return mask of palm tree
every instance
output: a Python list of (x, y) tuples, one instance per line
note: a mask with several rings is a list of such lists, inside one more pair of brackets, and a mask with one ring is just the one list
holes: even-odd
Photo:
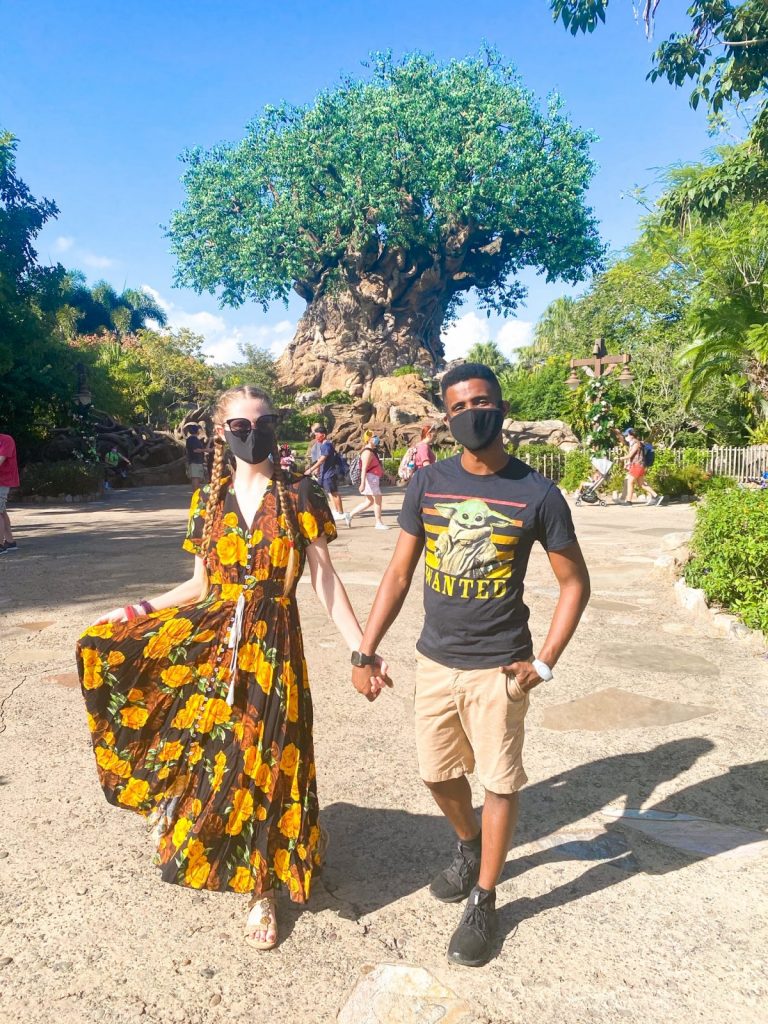
[(504, 355), (496, 342), (491, 340), (486, 342), (477, 342), (468, 350), (466, 358), (468, 362), (474, 362), (483, 364), (490, 367), (497, 375), (502, 373), (510, 368), (510, 362)]

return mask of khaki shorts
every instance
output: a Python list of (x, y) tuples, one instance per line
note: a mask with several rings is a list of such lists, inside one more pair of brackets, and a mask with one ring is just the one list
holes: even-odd
[(528, 781), (522, 763), (525, 717), (530, 699), (516, 681), (509, 679), (497, 668), (465, 670), (445, 667), (417, 653), (415, 700), (415, 726), (417, 753), (420, 775), (425, 782), (438, 782), (457, 778), (475, 771), (485, 789), (497, 794), (510, 794), (520, 789)]

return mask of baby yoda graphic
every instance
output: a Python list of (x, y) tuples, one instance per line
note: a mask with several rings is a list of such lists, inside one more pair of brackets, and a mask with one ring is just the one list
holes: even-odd
[(435, 503), (436, 510), (449, 521), (448, 529), (439, 536), (435, 544), (435, 555), (440, 571), (455, 576), (473, 576), (484, 575), (498, 564), (498, 551), (492, 540), (493, 523), (515, 522), (501, 513), (493, 510), (481, 499), (470, 499), (457, 503)]

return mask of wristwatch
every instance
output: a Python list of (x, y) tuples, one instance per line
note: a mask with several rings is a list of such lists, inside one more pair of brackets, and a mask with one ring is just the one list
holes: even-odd
[(376, 660), (376, 655), (368, 655), (358, 651), (353, 651), (351, 655), (351, 664), (356, 667), (366, 667), (374, 664)]
[(531, 663), (542, 681), (550, 681), (554, 678), (552, 670), (541, 660), (534, 658)]

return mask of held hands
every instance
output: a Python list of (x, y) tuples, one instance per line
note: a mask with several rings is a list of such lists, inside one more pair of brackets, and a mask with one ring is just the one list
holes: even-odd
[(356, 690), (370, 702), (376, 699), (385, 686), (392, 687), (393, 683), (389, 676), (389, 666), (378, 654), (373, 665), (352, 669), (352, 683)]
[(526, 693), (543, 682), (530, 661), (517, 661), (507, 665), (501, 666), (501, 670), (509, 679), (516, 680), (522, 691)]
[(96, 620), (92, 625), (97, 625), (109, 622), (123, 622), (128, 621), (124, 607), (118, 607), (106, 613)]

